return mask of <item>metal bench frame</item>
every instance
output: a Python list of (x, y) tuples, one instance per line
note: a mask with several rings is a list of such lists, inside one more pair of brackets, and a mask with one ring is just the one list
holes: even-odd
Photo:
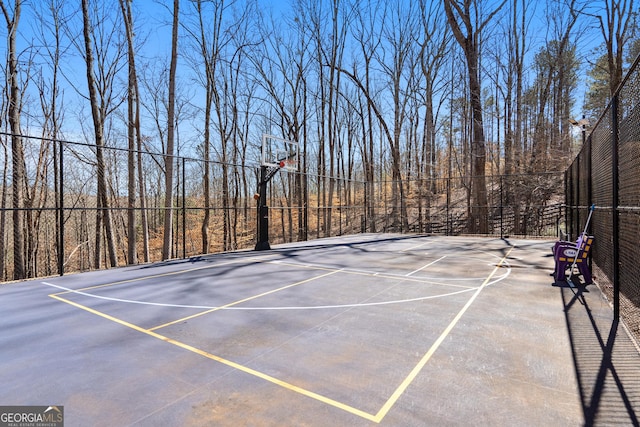
[(569, 279), (573, 274), (573, 266), (578, 267), (579, 274), (583, 276), (585, 284), (592, 284), (592, 275), (588, 263), (590, 251), (593, 244), (594, 236), (590, 236), (582, 233), (576, 242), (560, 241), (556, 242), (552, 250), (554, 255), (555, 264), (554, 277), (555, 281), (558, 282), (567, 280), (566, 273), (567, 268), (571, 269)]

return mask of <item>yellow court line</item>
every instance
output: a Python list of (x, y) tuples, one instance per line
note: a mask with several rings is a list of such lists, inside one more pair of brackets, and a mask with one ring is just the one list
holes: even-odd
[(211, 309), (185, 317), (154, 327), (147, 329), (150, 331), (154, 331), (187, 320), (236, 305), (274, 293), (309, 282), (337, 273), (341, 270), (335, 270), (330, 272), (294, 283), (256, 295), (249, 297), (218, 307)]
[[(205, 351), (147, 329), (58, 296), (62, 293), (48, 295), (53, 298), (142, 333), (202, 356), (287, 389), (373, 422), (380, 423), (421, 371), (481, 292), (485, 288), (516, 246), (512, 246), (481, 285), (471, 297), (422, 358), (375, 415), (327, 397), (291, 384), (261, 372), (212, 354)], [(249, 300), (312, 280), (334, 274), (341, 270), (336, 270), (323, 275), (277, 289), (227, 305), (227, 306)], [(204, 312), (197, 315), (206, 314)]]
[(487, 285), (509, 255), (516, 246), (512, 246), (481, 285), (442, 333), (423, 357), (401, 384), (398, 387), (392, 395), (378, 412), (375, 417), (374, 421), (379, 423), (389, 411), (423, 368), (456, 325), (481, 292)]
[(187, 344), (149, 330), (99, 311), (66, 299), (61, 297), (57, 294), (48, 295), (57, 300), (71, 305), (129, 328), (202, 356), (272, 383), (287, 389), (358, 416), (371, 421), (376, 421), (374, 415), (350, 406), (343, 403), (283, 381), (261, 372), (212, 354)]

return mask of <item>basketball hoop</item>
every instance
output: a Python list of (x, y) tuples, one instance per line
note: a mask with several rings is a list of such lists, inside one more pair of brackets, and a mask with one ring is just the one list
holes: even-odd
[(287, 172), (293, 172), (298, 170), (299, 166), (299, 144), (295, 141), (291, 141), (269, 135), (263, 134), (261, 154), (261, 166), (272, 167)]
[(263, 134), (262, 139), (261, 156), (260, 177), (258, 185), (258, 193), (253, 197), (257, 202), (257, 242), (254, 250), (266, 250), (270, 249), (269, 238), (269, 216), (268, 212), (266, 188), (269, 181), (280, 171), (287, 172), (293, 172), (298, 170), (299, 162), (299, 144), (295, 141), (291, 141), (269, 135)]

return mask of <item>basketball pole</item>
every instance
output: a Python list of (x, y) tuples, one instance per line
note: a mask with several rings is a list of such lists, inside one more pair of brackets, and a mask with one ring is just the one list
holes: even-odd
[[(267, 205), (266, 189), (269, 181), (273, 178), (280, 168), (266, 166), (262, 165), (260, 168), (260, 178), (258, 188), (258, 193), (256, 194), (257, 202), (257, 216), (258, 214), (257, 226), (258, 236), (255, 248), (256, 251), (267, 250), (271, 249), (269, 241), (269, 209)], [(281, 167), (283, 167), (284, 163), (281, 163)]]
[(261, 164), (259, 173), (258, 188), (254, 198), (257, 202), (256, 240), (255, 251), (271, 249), (269, 241), (269, 209), (267, 205), (267, 185), (270, 181), (280, 169), (284, 169), (288, 171), (297, 170), (299, 147), (298, 143), (273, 136), (263, 134), (262, 138), (261, 157)]

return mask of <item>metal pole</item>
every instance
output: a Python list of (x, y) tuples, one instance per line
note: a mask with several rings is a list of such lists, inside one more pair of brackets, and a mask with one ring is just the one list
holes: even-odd
[(592, 196), (592, 152), (591, 139), (590, 137), (587, 146), (586, 131), (586, 120), (585, 115), (583, 115), (582, 136), (582, 140), (583, 146), (587, 150), (586, 154), (587, 154), (587, 190), (588, 204), (590, 207), (593, 203)]
[(255, 247), (255, 251), (262, 250), (270, 250), (269, 237), (269, 216), (268, 207), (266, 201), (267, 196), (266, 191), (267, 183), (269, 179), (267, 166), (261, 166), (260, 174), (259, 187), (258, 191), (259, 193), (257, 212), (258, 216), (258, 240)]
[[(302, 197), (303, 201), (303, 225), (304, 229), (303, 234), (303, 240), (306, 241), (308, 240), (308, 218), (309, 214), (308, 181), (308, 177), (306, 173), (306, 165), (301, 174), (301, 180), (303, 187), (303, 193)], [(306, 164), (306, 159), (302, 161), (305, 166)]]
[(503, 188), (504, 184), (503, 181), (503, 177), (501, 174), (500, 179), (500, 234), (501, 240), (504, 236), (503, 229), (503, 214), (504, 216), (503, 207)]
[[(589, 206), (594, 206), (593, 201), (593, 193), (592, 189), (593, 185), (592, 180), (592, 149), (591, 138), (589, 138), (587, 145), (586, 132), (586, 118), (583, 114), (582, 125), (582, 140), (583, 146), (587, 151), (587, 192), (587, 198)], [(593, 256), (589, 256), (588, 262), (588, 266), (590, 270), (592, 270), (593, 264), (592, 260)], [(585, 230), (588, 235), (593, 235), (592, 231), (593, 227), (588, 227), (590, 228)], [(594, 212), (591, 210), (590, 215)]]
[(564, 175), (565, 197), (564, 209), (565, 227), (565, 238), (569, 231), (568, 227), (569, 223), (569, 213), (568, 208), (570, 205), (570, 199), (571, 195), (570, 193), (571, 189), (570, 180), (570, 175), (571, 167), (565, 171)]
[(185, 162), (186, 160), (183, 156), (182, 161), (182, 258), (185, 259), (186, 257), (186, 196), (185, 173)]
[(59, 231), (58, 254), (58, 272), (60, 276), (64, 276), (64, 259), (65, 255), (64, 246), (64, 187), (64, 173), (63, 150), (63, 141), (58, 141), (59, 171), (59, 189), (58, 193), (59, 197), (58, 206), (58, 227)]
[(618, 323), (620, 315), (620, 293), (619, 250), (619, 214), (618, 210), (619, 204), (619, 173), (618, 169), (619, 163), (619, 141), (618, 114), (619, 98), (617, 94), (612, 98), (612, 135), (613, 139), (612, 162), (612, 219), (613, 261), (613, 275), (614, 299), (613, 303), (614, 307), (614, 321)]
[(368, 193), (370, 190), (368, 186), (368, 181), (364, 181), (364, 203), (363, 216), (362, 214), (363, 219), (361, 222), (361, 232), (364, 233), (367, 231), (367, 227), (369, 219), (368, 217), (369, 195)]
[(338, 210), (339, 230), (339, 234), (341, 237), (342, 233), (342, 204), (341, 183), (342, 183), (340, 179), (336, 179), (337, 182), (336, 187), (337, 185), (338, 200)]

